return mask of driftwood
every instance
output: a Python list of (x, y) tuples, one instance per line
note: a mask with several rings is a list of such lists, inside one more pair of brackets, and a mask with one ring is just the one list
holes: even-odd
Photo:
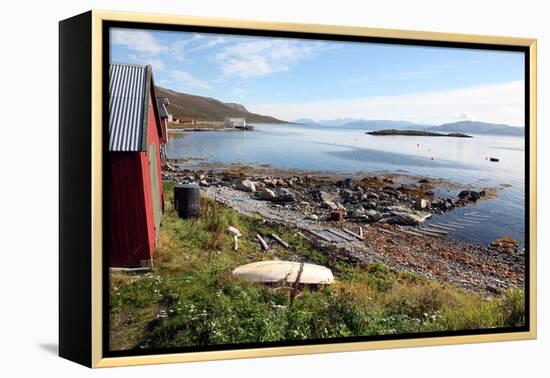
[(256, 234), (256, 237), (260, 243), (261, 247), (265, 250), (269, 249), (267, 244), (260, 234)]
[(289, 248), (289, 244), (283, 240), (277, 235), (273, 233), (270, 235), (279, 243), (284, 247), (288, 249)]
[(354, 239), (340, 232), (333, 229), (326, 229), (324, 230), (338, 237), (347, 241), (353, 241)]
[(395, 236), (399, 236), (399, 234), (395, 232), (388, 230), (384, 228), (379, 227), (379, 228), (376, 229), (385, 233), (390, 234)]
[(407, 234), (420, 237), (425, 237), (425, 235), (418, 233), (414, 231), (409, 230), (400, 228), (400, 231)]
[(312, 242), (312, 241), (309, 237), (305, 235), (301, 232), (297, 232), (296, 234), (301, 237), (305, 239), (310, 242)]
[(344, 228), (341, 230), (352, 236), (360, 240), (364, 240), (364, 237), (359, 234), (356, 233), (345, 228)]
[(330, 238), (315, 231), (311, 230), (307, 230), (308, 232), (317, 237), (327, 242), (333, 242), (333, 239)]

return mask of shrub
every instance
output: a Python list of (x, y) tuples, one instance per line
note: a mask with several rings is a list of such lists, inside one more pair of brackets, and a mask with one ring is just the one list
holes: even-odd
[(519, 288), (512, 288), (505, 292), (499, 303), (499, 308), (502, 313), (503, 317), (503, 322), (505, 326), (514, 327), (520, 327), (525, 325), (525, 301), (524, 290)]

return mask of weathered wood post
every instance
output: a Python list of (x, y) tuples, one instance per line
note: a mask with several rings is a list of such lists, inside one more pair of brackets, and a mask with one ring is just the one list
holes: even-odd
[(174, 187), (174, 208), (178, 213), (178, 217), (186, 219), (192, 218), (198, 216), (200, 212), (200, 189), (198, 184), (176, 184)]

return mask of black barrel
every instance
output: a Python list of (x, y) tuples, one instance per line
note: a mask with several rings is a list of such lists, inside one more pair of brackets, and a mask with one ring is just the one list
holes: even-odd
[(188, 219), (199, 216), (200, 210), (200, 189), (198, 184), (176, 184), (174, 187), (174, 207), (177, 211), (180, 218)]

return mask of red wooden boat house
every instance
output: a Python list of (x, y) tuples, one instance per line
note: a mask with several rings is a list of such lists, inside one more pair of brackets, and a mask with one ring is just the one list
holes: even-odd
[(109, 72), (109, 128), (108, 179), (108, 253), (110, 267), (144, 267), (151, 266), (153, 261), (153, 253), (157, 240), (163, 208), (163, 192), (161, 172), (161, 151), (166, 140), (166, 129), (161, 122), (161, 116), (155, 94), (155, 89), (151, 66), (123, 64), (111, 64)]

